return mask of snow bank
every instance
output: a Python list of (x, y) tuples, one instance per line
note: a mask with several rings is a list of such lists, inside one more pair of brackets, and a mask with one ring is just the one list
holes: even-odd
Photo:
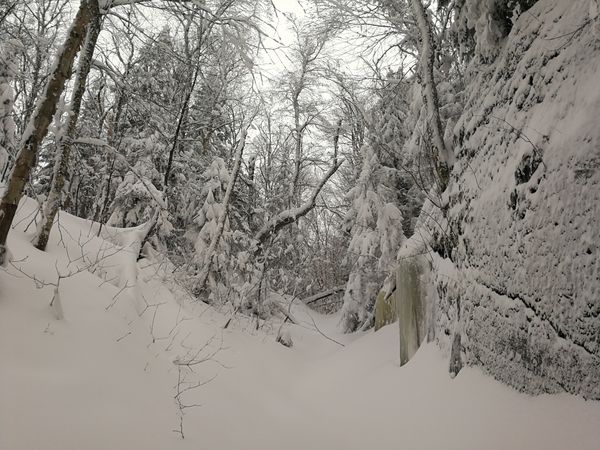
[[(48, 254), (37, 251), (29, 243), (33, 230), (24, 232), (35, 206), (31, 200), (20, 207), (18, 229), (10, 234), (8, 243), (14, 260), (0, 275), (0, 448), (13, 450), (118, 449), (213, 449), (217, 450), (270, 449), (438, 449), (596, 449), (600, 434), (600, 404), (565, 395), (532, 397), (518, 393), (471, 368), (463, 369), (454, 381), (448, 377), (446, 357), (433, 345), (424, 346), (405, 367), (399, 368), (397, 325), (385, 327), (376, 333), (336, 334), (338, 316), (320, 316), (296, 300), (290, 307), (288, 298), (276, 298), (293, 316), (299, 325), (285, 325), (295, 345), (290, 349), (274, 342), (282, 321), (256, 323), (239, 315), (220, 314), (204, 304), (191, 302), (186, 293), (171, 285), (161, 261), (140, 260), (132, 279), (130, 246), (139, 230), (106, 228), (98, 238), (98, 225), (61, 213), (61, 227), (52, 232)], [(58, 289), (65, 318), (58, 321), (49, 305), (54, 293), (58, 274), (63, 275)], [(137, 282), (137, 291), (122, 286), (123, 279)], [(146, 306), (139, 312), (138, 300)], [(222, 327), (231, 318), (228, 329)]]

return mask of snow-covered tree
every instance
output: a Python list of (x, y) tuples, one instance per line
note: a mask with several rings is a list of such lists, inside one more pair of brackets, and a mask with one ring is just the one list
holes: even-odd
[[(198, 212), (194, 222), (199, 229), (194, 245), (195, 251), (195, 258), (197, 262), (203, 263), (212, 240), (216, 234), (218, 222), (220, 217), (223, 213), (223, 202), (225, 194), (230, 178), (229, 172), (223, 159), (217, 156), (202, 175), (203, 186), (202, 191), (202, 196), (204, 199), (202, 206)], [(218, 253), (225, 254), (228, 250), (226, 245), (227, 239), (221, 238)], [(228, 234), (228, 221), (226, 221), (226, 229), (223, 233)]]
[(68, 190), (68, 180), (70, 175), (69, 170), (69, 163), (71, 156), (72, 142), (75, 136), (77, 124), (88, 77), (91, 67), (93, 55), (101, 29), (101, 18), (97, 14), (90, 22), (86, 30), (86, 38), (78, 62), (74, 86), (64, 127), (59, 133), (54, 133), (57, 137), (53, 174), (47, 198), (42, 208), (42, 219), (35, 240), (36, 247), (41, 250), (45, 250), (56, 215), (63, 204), (63, 196)]
[(17, 106), (14, 117), (17, 125), (18, 133), (23, 133), (39, 99), (44, 91), (44, 86), (47, 80), (47, 75), (52, 69), (52, 57), (60, 43), (68, 24), (69, 18), (65, 0), (39, 0), (26, 2), (9, 0), (4, 0), (1, 7), (7, 7), (6, 15), (0, 14), (4, 21), (0, 27), (0, 41), (16, 40), (21, 48), (16, 62), (19, 68), (20, 75), (15, 80), (15, 86)]
[(346, 332), (352, 332), (364, 326), (369, 326), (373, 318), (373, 309), (376, 296), (387, 273), (391, 268), (400, 245), (404, 238), (402, 227), (402, 214), (394, 203), (386, 201), (386, 195), (380, 182), (384, 171), (372, 146), (367, 143), (364, 148), (363, 166), (357, 184), (348, 194), (351, 205), (346, 220), (346, 226), (351, 236), (347, 257), (351, 264), (351, 271), (344, 295), (341, 322), (342, 329)]
[(163, 195), (160, 189), (161, 177), (154, 165), (153, 158), (155, 152), (164, 150), (158, 142), (155, 134), (147, 137), (138, 139), (128, 138), (123, 141), (132, 160), (138, 161), (132, 166), (128, 168), (115, 193), (111, 208), (112, 212), (108, 221), (109, 225), (121, 227), (130, 227), (137, 226), (151, 219), (155, 213), (157, 208), (164, 208), (164, 202)]
[[(206, 177), (210, 177), (205, 212), (202, 218), (204, 222), (199, 237), (196, 242), (196, 260), (202, 259), (196, 287), (201, 291), (207, 286), (207, 281), (211, 286), (211, 294), (213, 298), (217, 297), (222, 298), (221, 294), (227, 292), (227, 288), (231, 286), (234, 278), (229, 269), (236, 270), (235, 263), (236, 258), (232, 258), (230, 242), (231, 236), (229, 229), (229, 219), (236, 182), (239, 177), (244, 149), (245, 149), (248, 126), (242, 130), (239, 140), (236, 144), (231, 174), (226, 173), (224, 163), (217, 158)], [(227, 181), (227, 185), (220, 204), (216, 207), (214, 195), (216, 190), (219, 195), (222, 191), (221, 181)], [(211, 237), (207, 247), (204, 237)], [(224, 279), (223, 289), (217, 284)]]

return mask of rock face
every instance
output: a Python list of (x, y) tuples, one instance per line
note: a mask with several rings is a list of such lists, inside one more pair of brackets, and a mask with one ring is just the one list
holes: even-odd
[(441, 233), (432, 225), (434, 251), (442, 247), (442, 239), (451, 240), (451, 254), (434, 253), (430, 284), (434, 287), (428, 300), (435, 310), (432, 316), (436, 338), (447, 351), (458, 342), (465, 363), (479, 366), (498, 379), (518, 389), (532, 393), (565, 391), (600, 400), (600, 38), (598, 18), (590, 18), (589, 1), (540, 0), (517, 20), (496, 60), (488, 65), (478, 65), (467, 77), (468, 102), (454, 130), (454, 149), (458, 160), (452, 174), (447, 213), (448, 232)]

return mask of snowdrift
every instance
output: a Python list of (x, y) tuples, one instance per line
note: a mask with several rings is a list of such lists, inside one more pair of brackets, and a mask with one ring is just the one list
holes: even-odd
[(225, 450), (252, 449), (471, 449), (595, 449), (600, 438), (600, 404), (567, 395), (531, 397), (518, 393), (474, 369), (466, 368), (453, 381), (447, 375), (447, 360), (432, 344), (421, 348), (406, 366), (399, 368), (397, 325), (386, 326), (381, 331), (348, 337), (334, 334), (339, 316), (321, 316), (294, 302), (290, 308), (299, 325), (286, 325), (295, 345), (290, 350), (274, 342), (282, 320), (257, 324), (237, 315), (225, 331), (222, 326), (231, 316), (194, 301), (169, 281), (163, 262), (137, 259), (135, 240), (140, 230), (105, 228), (98, 237), (98, 225), (61, 213), (59, 226), (53, 230), (48, 253), (39, 252), (30, 245), (32, 230), (25, 231), (36, 207), (30, 200), (20, 206), (17, 229), (10, 234), (11, 263), (0, 273), (0, 449), (12, 450), (119, 449), (204, 449)]

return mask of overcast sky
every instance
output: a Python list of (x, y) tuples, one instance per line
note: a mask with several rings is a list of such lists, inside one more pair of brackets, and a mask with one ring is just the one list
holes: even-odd
[(285, 47), (290, 45), (293, 41), (293, 34), (290, 30), (290, 23), (286, 15), (293, 15), (299, 18), (304, 17), (304, 10), (297, 0), (271, 0), (279, 12), (277, 15), (276, 21), (273, 25), (275, 30), (265, 27), (263, 29), (266, 33), (271, 34), (276, 41), (266, 43), (267, 48), (273, 48), (273, 50), (265, 52), (259, 60), (258, 63), (262, 72), (268, 76), (275, 76), (285, 70), (290, 65), (286, 60), (286, 55), (288, 51)]

